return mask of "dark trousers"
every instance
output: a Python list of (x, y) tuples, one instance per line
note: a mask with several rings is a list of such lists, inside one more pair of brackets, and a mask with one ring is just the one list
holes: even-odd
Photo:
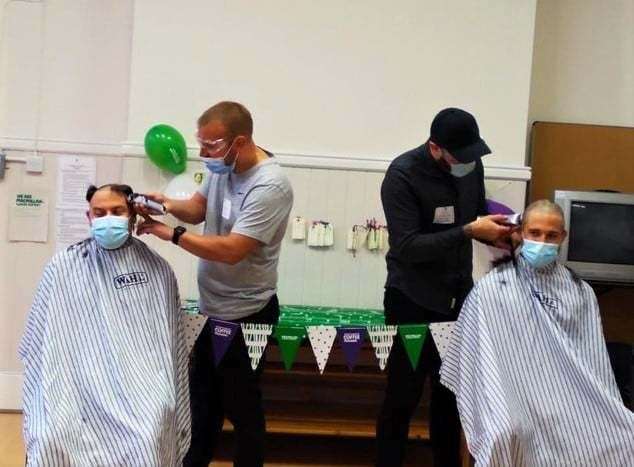
[(634, 348), (631, 344), (611, 342), (607, 344), (608, 353), (615, 379), (625, 406), (634, 411)]
[[(256, 372), (252, 370), (250, 361), (242, 333), (238, 333), (234, 338), (218, 367), (214, 366), (212, 348), (212, 325), (208, 320), (194, 346), (190, 368), (190, 398), (192, 422), (192, 436), (191, 445), (183, 463), (185, 467), (207, 467), (212, 460), (225, 417), (233, 423), (235, 436), (234, 467), (257, 467), (263, 465), (265, 432), (265, 422), (259, 381), (264, 359), (263, 357)], [(264, 308), (256, 314), (234, 322), (276, 324), (279, 316), (279, 303), (275, 294)]]
[[(400, 336), (396, 336), (387, 364), (387, 384), (385, 398), (377, 422), (376, 434), (377, 438), (377, 467), (398, 467), (403, 463), (411, 418), (420, 400), (426, 375), (430, 375), (431, 383), (430, 434), (435, 467), (452, 467), (460, 465), (459, 455), (460, 443), (460, 424), (454, 395), (439, 382), (440, 357), (432, 338), (429, 334), (425, 340), (417, 368), (413, 370)], [(406, 295), (394, 288), (386, 288), (384, 302), (386, 323), (392, 325), (437, 322), (453, 320), (456, 316), (450, 316), (424, 309), (410, 300)]]

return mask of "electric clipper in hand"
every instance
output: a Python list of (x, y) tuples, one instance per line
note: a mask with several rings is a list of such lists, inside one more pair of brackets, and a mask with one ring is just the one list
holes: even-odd
[(133, 203), (142, 205), (149, 209), (151, 215), (164, 215), (166, 212), (165, 206), (162, 204), (148, 198), (144, 194), (132, 193), (131, 200)]

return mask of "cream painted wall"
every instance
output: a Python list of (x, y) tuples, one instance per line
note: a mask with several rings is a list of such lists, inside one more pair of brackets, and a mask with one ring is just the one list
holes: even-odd
[(7, 141), (22, 138), (50, 141), (77, 141), (101, 146), (110, 143), (119, 143), (126, 138), (130, 53), (132, 30), (132, 0), (109, 0), (25, 2), (15, 1), (6, 2), (3, 11), (2, 52), (0, 82), (2, 93), (0, 112), (0, 135)]
[(41, 73), (43, 35), (44, 29), (44, 7), (42, 3), (20, 2), (5, 0), (1, 3), (0, 16), (0, 131), (3, 136), (13, 132), (15, 136), (34, 136), (36, 132), (39, 94), (39, 84)]
[(634, 0), (539, 0), (537, 6), (529, 121), (550, 121), (624, 126), (634, 126)]
[(128, 139), (138, 143), (151, 123), (164, 120), (181, 128), (192, 144), (196, 117), (211, 103), (226, 99), (244, 100), (259, 119), (255, 128), (257, 138), (277, 153), (366, 158), (391, 158), (427, 138), (430, 119), (443, 107), (461, 106), (475, 113), (483, 134), (493, 151), (486, 164), (524, 166), (524, 145), (527, 119), (534, 26), (535, 0), (395, 0), (323, 0), (316, 2), (285, 0), (215, 2), (206, 0), (172, 1), (136, 0), (131, 75), (131, 91)]

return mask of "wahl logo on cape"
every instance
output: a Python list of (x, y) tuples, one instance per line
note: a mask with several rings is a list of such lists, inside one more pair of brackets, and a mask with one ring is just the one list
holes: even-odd
[(134, 272), (120, 275), (115, 277), (114, 279), (115, 289), (121, 289), (127, 287), (148, 283), (148, 278), (147, 273), (143, 272)]
[(538, 299), (543, 306), (551, 309), (555, 309), (555, 310), (559, 308), (559, 304), (558, 306), (559, 300), (556, 298), (547, 296), (541, 292), (535, 291), (533, 291), (533, 295)]

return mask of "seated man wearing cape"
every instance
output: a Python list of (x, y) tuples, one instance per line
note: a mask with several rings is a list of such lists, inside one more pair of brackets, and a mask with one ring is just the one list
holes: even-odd
[(188, 391), (187, 358), (181, 330), (179, 297), (176, 279), (169, 264), (130, 233), (136, 219), (130, 199), (133, 190), (125, 185), (106, 185), (99, 188), (90, 187), (87, 196), (92, 236), (56, 254), (46, 267), (29, 314), (19, 353), (25, 365), (23, 404), (24, 414), (24, 433), (28, 466), (180, 466), (190, 442), (190, 421)]
[(558, 249), (566, 234), (561, 208), (543, 199), (530, 205), (525, 212), (521, 230), (523, 240), (519, 256), (495, 268), (476, 285), (464, 303), (441, 369), (441, 382), (455, 393), (462, 423), (469, 449), (478, 466), (525, 466), (624, 467), (634, 465), (634, 415), (622, 402), (609, 361), (603, 334), (596, 296), (590, 286), (557, 261)]

